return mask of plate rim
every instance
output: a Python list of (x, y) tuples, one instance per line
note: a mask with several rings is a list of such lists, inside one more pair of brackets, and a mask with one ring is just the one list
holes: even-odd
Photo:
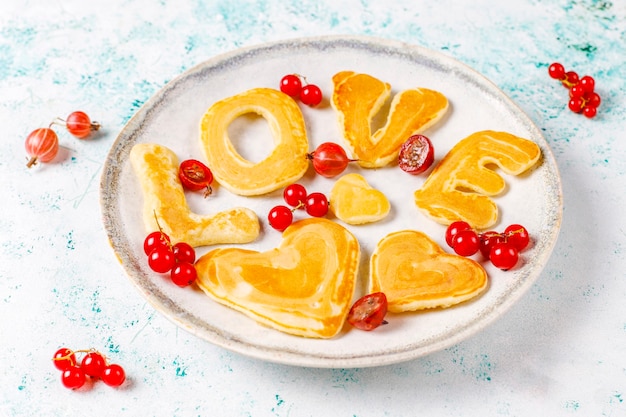
[[(270, 362), (307, 367), (324, 368), (351, 368), (389, 365), (418, 358), (452, 346), (483, 330), (500, 317), (528, 291), (542, 273), (556, 244), (562, 223), (563, 209), (562, 184), (554, 155), (542, 133), (526, 113), (505, 93), (496, 84), (468, 65), (440, 51), (433, 50), (423, 46), (403, 41), (364, 35), (324, 35), (326, 36), (297, 37), (255, 44), (220, 53), (192, 66), (170, 80), (147, 100), (143, 104), (122, 127), (107, 155), (100, 178), (100, 204), (103, 223), (110, 245), (124, 272), (146, 300), (161, 314), (179, 327), (198, 337), (215, 345), (246, 356)], [(115, 234), (116, 219), (110, 216), (112, 209), (118, 208), (106, 195), (109, 188), (116, 183), (121, 169), (116, 170), (123, 162), (114, 158), (130, 151), (126, 149), (134, 144), (133, 138), (139, 134), (140, 128), (128, 136), (124, 133), (130, 125), (141, 125), (155, 106), (166, 98), (169, 91), (182, 81), (204, 69), (247, 54), (280, 48), (289, 48), (295, 45), (332, 44), (336, 45), (342, 43), (353, 45), (357, 44), (363, 49), (384, 48), (397, 54), (422, 55), (454, 67), (456, 75), (465, 77), (470, 74), (508, 107), (532, 132), (533, 138), (538, 138), (544, 164), (548, 162), (549, 169), (556, 181), (554, 195), (556, 211), (547, 245), (536, 260), (541, 266), (515, 287), (514, 297), (508, 296), (492, 304), (488, 314), (482, 314), (480, 319), (469, 323), (452, 335), (433, 343), (412, 344), (400, 350), (378, 354), (366, 353), (358, 355), (336, 356), (311, 355), (298, 351), (269, 349), (224, 336), (220, 330), (212, 326), (195, 327), (190, 325), (189, 317), (198, 318), (191, 312), (183, 309), (174, 303), (165, 303), (153, 294), (154, 290), (162, 292), (154, 285), (145, 286), (146, 282), (136, 279), (131, 270), (133, 258), (117, 251), (118, 238)]]

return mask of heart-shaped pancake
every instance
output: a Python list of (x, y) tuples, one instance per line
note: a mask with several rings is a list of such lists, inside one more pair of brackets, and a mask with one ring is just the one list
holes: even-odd
[(354, 225), (375, 222), (387, 216), (390, 210), (390, 203), (386, 197), (382, 192), (371, 187), (364, 177), (355, 173), (351, 173), (343, 176), (336, 181), (331, 190), (330, 195), (330, 208), (335, 216), (346, 223)]
[(411, 311), (439, 307), (448, 307), (475, 297), (488, 286), (487, 274), (481, 265), (471, 259), (447, 253), (424, 233), (411, 230), (404, 230), (389, 234), (379, 242), (370, 260), (370, 292), (385, 292), (388, 302), (388, 310), (392, 312)]
[(283, 233), (283, 239), (279, 247), (263, 252), (237, 248), (223, 248), (215, 249), (202, 256), (196, 263), (198, 275), (197, 283), (206, 294), (218, 302), (233, 308), (270, 327), (294, 335), (319, 338), (331, 338), (341, 330), (353, 298), (361, 248), (356, 238), (343, 226), (323, 218), (310, 218), (292, 223)]
[(391, 85), (367, 74), (342, 71), (333, 76), (333, 92), (331, 105), (336, 110), (341, 131), (353, 156), (362, 167), (371, 168), (382, 167), (397, 159), (400, 147), (410, 136), (421, 132), (436, 123), (447, 112), (448, 100), (444, 95), (437, 91), (424, 88), (412, 88), (398, 92), (392, 99), (386, 124), (373, 133), (371, 128), (373, 120), (391, 94)]

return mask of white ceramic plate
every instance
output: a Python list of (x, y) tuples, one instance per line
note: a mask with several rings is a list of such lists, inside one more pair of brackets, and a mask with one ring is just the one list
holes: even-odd
[[(550, 255), (558, 235), (562, 212), (561, 184), (554, 158), (542, 135), (525, 114), (488, 80), (468, 67), (442, 54), (416, 46), (393, 41), (362, 37), (322, 37), (289, 40), (241, 49), (215, 57), (189, 70), (169, 83), (143, 106), (120, 133), (109, 154), (101, 180), (101, 201), (105, 227), (112, 246), (131, 281), (156, 309), (184, 329), (219, 346), (253, 357), (273, 362), (316, 367), (361, 367), (394, 363), (419, 357), (450, 346), (479, 331), (494, 320), (523, 295), (540, 274)], [(510, 223), (521, 223), (527, 227), (533, 239), (532, 247), (523, 252), (521, 264), (513, 271), (503, 272), (483, 262), (491, 280), (488, 291), (475, 300), (447, 309), (389, 315), (389, 324), (370, 332), (359, 331), (347, 325), (340, 335), (330, 340), (317, 340), (291, 336), (262, 326), (242, 314), (215, 303), (196, 288), (178, 288), (165, 277), (149, 271), (142, 246), (147, 231), (143, 229), (141, 192), (128, 158), (132, 145), (144, 142), (160, 143), (173, 149), (181, 160), (190, 158), (203, 159), (199, 137), (199, 123), (204, 113), (214, 102), (255, 87), (277, 87), (282, 76), (289, 73), (304, 74), (309, 82), (319, 85), (327, 97), (317, 109), (301, 105), (307, 126), (311, 150), (324, 141), (342, 142), (334, 113), (328, 102), (332, 75), (341, 70), (364, 72), (390, 83), (394, 94), (404, 88), (423, 87), (438, 90), (448, 97), (451, 109), (438, 125), (425, 132), (434, 143), (436, 163), (458, 141), (478, 130), (501, 130), (536, 141), (543, 153), (541, 165), (528, 175), (513, 177), (502, 174), (508, 185), (507, 192), (495, 199), (500, 209), (500, 221), (494, 228), (502, 230)], [(445, 228), (422, 215), (413, 204), (412, 192), (420, 187), (426, 176), (410, 176), (395, 166), (367, 171), (351, 165), (347, 172), (361, 172), (371, 185), (385, 192), (392, 205), (392, 212), (386, 220), (368, 226), (348, 227), (359, 239), (362, 249), (361, 270), (356, 297), (363, 295), (366, 287), (369, 257), (378, 241), (389, 232), (404, 229), (416, 229), (426, 232), (448, 251), (444, 238)], [(280, 241), (280, 234), (268, 226), (266, 218), (269, 209), (282, 201), (280, 191), (261, 198), (239, 197), (216, 185), (214, 195), (204, 201), (200, 193), (188, 194), (189, 205), (200, 214), (242, 205), (255, 210), (262, 223), (262, 232), (257, 241), (244, 246), (258, 250), (274, 248)], [(265, 119), (245, 116), (235, 121), (229, 131), (237, 148), (249, 160), (260, 160), (273, 145)], [(315, 176), (312, 167), (301, 181), (309, 191), (329, 192), (334, 180)], [(210, 248), (198, 248), (199, 256)], [(305, 216), (297, 211), (296, 218)]]

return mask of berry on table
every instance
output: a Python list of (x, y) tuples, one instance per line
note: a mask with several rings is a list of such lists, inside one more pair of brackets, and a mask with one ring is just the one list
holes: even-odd
[(126, 378), (124, 369), (119, 365), (115, 364), (111, 364), (104, 368), (101, 377), (102, 381), (107, 385), (113, 387), (117, 387), (122, 385)]
[(562, 64), (558, 63), (553, 63), (548, 67), (548, 72), (551, 77), (560, 81), (563, 85), (569, 89), (569, 94), (570, 98), (568, 102), (568, 108), (573, 112), (582, 114), (589, 118), (595, 117), (597, 113), (597, 107), (601, 104), (600, 96), (594, 91), (595, 87), (595, 81), (593, 77), (586, 75), (580, 78), (576, 72), (570, 71), (566, 72)]
[(89, 116), (85, 113), (81, 111), (74, 111), (68, 116), (64, 122), (65, 126), (69, 133), (76, 137), (80, 139), (84, 139), (90, 135), (92, 131), (96, 131), (100, 129), (100, 124), (97, 122), (92, 122)]
[(40, 128), (31, 132), (27, 137), (25, 141), (25, 145), (26, 151), (30, 158), (27, 163), (26, 167), (30, 168), (38, 162), (48, 162), (55, 158), (58, 152), (59, 144), (57, 135), (51, 128)]
[[(104, 355), (94, 349), (82, 350), (73, 351), (65, 347), (57, 350), (53, 358), (54, 366), (58, 369), (62, 371), (61, 377), (61, 381), (64, 386), (69, 389), (77, 389), (81, 387), (85, 384), (87, 375), (95, 379), (99, 378), (109, 386), (119, 386), (125, 381), (125, 373), (122, 367), (116, 364), (108, 364)], [(79, 364), (76, 360), (76, 353), (83, 353), (85, 354)]]

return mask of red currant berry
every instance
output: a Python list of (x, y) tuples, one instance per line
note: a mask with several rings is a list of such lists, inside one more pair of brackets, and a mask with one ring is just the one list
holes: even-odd
[(68, 132), (74, 136), (80, 139), (85, 138), (90, 135), (93, 130), (98, 130), (100, 126), (97, 122), (92, 122), (87, 114), (81, 111), (75, 111), (68, 116), (65, 122)]
[(284, 93), (292, 97), (296, 97), (301, 93), (302, 85), (300, 77), (294, 74), (290, 74), (285, 76), (281, 79), (280, 86), (280, 90)]
[(565, 73), (565, 78), (562, 82), (562, 83), (565, 87), (570, 88), (574, 85), (576, 85), (579, 81), (579, 77), (577, 73), (573, 71), (569, 71)]
[(194, 265), (190, 263), (186, 262), (179, 262), (172, 268), (170, 276), (173, 283), (180, 287), (185, 287), (191, 284), (196, 281), (197, 277), (197, 271)]
[(586, 107), (592, 107), (596, 108), (600, 106), (601, 102), (601, 98), (597, 93), (593, 92), (585, 96), (586, 101), (587, 99)]
[(506, 237), (506, 241), (514, 246), (518, 251), (522, 251), (529, 245), (530, 239), (527, 229), (523, 226), (518, 224), (512, 224), (506, 228), (504, 233)]
[(61, 378), (62, 383), (66, 388), (71, 389), (77, 389), (83, 386), (86, 380), (86, 377), (84, 372), (80, 367), (76, 366), (70, 366), (63, 371)]
[(308, 84), (301, 89), (300, 96), (300, 100), (305, 104), (312, 107), (316, 106), (321, 103), (322, 99), (322, 94), (321, 89), (317, 86), (313, 84)]
[(455, 221), (448, 226), (446, 230), (445, 239), (447, 244), (451, 247), (453, 247), (453, 237), (461, 231), (466, 230), (470, 230), (471, 226), (467, 222), (463, 221)]
[(164, 273), (168, 272), (172, 269), (176, 262), (174, 254), (170, 248), (165, 246), (159, 246), (154, 249), (148, 256), (148, 263), (151, 269), (155, 272), (160, 273)]
[(62, 371), (68, 368), (77, 364), (75, 355), (73, 351), (67, 348), (63, 347), (63, 348), (58, 349), (55, 353), (53, 357), (54, 366), (58, 369)]
[(160, 231), (156, 231), (149, 234), (144, 241), (144, 251), (147, 256), (157, 247), (163, 246), (168, 247), (170, 246), (170, 239), (168, 235)]
[(499, 243), (506, 241), (504, 235), (495, 231), (487, 231), (479, 235), (480, 243), (480, 250), (485, 259), (489, 259), (490, 252), (493, 245)]
[(293, 219), (293, 215), (292, 210), (285, 206), (280, 205), (272, 208), (268, 215), (268, 221), (271, 227), (279, 231), (284, 231), (292, 223)]
[(426, 136), (420, 135), (413, 135), (404, 142), (400, 149), (398, 159), (398, 166), (404, 171), (416, 175), (424, 172), (431, 166), (434, 160), (434, 149), (431, 141)]
[(583, 97), (585, 93), (585, 92), (581, 84), (580, 83), (571, 87), (570, 92), (570, 98)]
[(597, 112), (597, 108), (595, 107), (589, 106), (585, 106), (583, 109), (583, 115), (587, 117), (588, 118), (592, 118), (596, 116)]
[(84, 356), (81, 362), (81, 369), (83, 370), (84, 374), (93, 377), (100, 377), (102, 371), (106, 364), (104, 359), (100, 353), (96, 352), (90, 352)]
[(176, 261), (180, 263), (185, 262), (193, 264), (195, 261), (196, 256), (194, 248), (190, 245), (184, 242), (179, 242), (172, 246), (172, 250)]
[(388, 302), (385, 294), (381, 292), (377, 292), (363, 296), (355, 302), (349, 311), (347, 318), (348, 323), (361, 330), (370, 331), (378, 327), (382, 324), (386, 323), (384, 319), (387, 312)]
[(330, 178), (338, 175), (344, 171), (351, 160), (348, 157), (344, 149), (338, 144), (331, 142), (326, 142), (319, 145), (314, 152), (307, 154), (307, 158), (311, 160), (315, 171), (319, 174), (325, 177)]
[(590, 93), (594, 91), (595, 85), (595, 79), (590, 76), (586, 75), (581, 78), (578, 84), (585, 93)]
[(561, 80), (565, 77), (565, 70), (562, 64), (555, 62), (550, 65), (548, 69), (549, 76), (554, 79)]
[(452, 246), (456, 254), (463, 256), (471, 256), (478, 252), (480, 244), (479, 238), (477, 234), (473, 229), (466, 230), (460, 231), (453, 237), (452, 242)]
[(580, 113), (582, 110), (584, 103), (584, 101), (582, 97), (573, 97), (575, 98), (571, 98), (568, 104), (569, 109), (572, 111), (576, 113)]
[(112, 364), (105, 367), (102, 373), (101, 378), (104, 383), (109, 386), (113, 387), (117, 387), (123, 384), (126, 377), (125, 372), (121, 366), (116, 364)]
[(283, 196), (285, 201), (288, 205), (293, 207), (304, 208), (304, 201), (307, 195), (307, 192), (304, 186), (300, 184), (291, 184), (284, 189)]
[(315, 192), (308, 195), (305, 201), (305, 209), (308, 214), (314, 217), (322, 217), (326, 215), (328, 211), (329, 204), (327, 198), (323, 193)]
[(506, 271), (512, 268), (517, 264), (519, 256), (518, 252), (515, 247), (507, 242), (493, 244), (490, 254), (489, 258), (493, 265), (498, 268)]

